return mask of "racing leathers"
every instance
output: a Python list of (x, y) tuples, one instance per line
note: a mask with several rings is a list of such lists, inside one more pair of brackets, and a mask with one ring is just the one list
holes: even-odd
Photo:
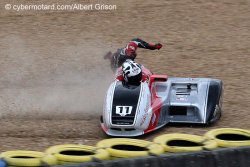
[(114, 71), (118, 68), (128, 59), (134, 60), (136, 57), (137, 56), (136, 51), (138, 47), (141, 48), (152, 50), (158, 49), (159, 50), (162, 46), (163, 45), (159, 43), (155, 44), (151, 44), (146, 42), (141, 39), (137, 38), (134, 38), (127, 44), (125, 48), (122, 48), (118, 49), (113, 55), (110, 51), (106, 56), (103, 57), (106, 59), (110, 59), (111, 65), (111, 69)]
[[(142, 77), (141, 82), (149, 82), (150, 77), (153, 73), (148, 69), (146, 68), (142, 65), (141, 67), (142, 71)], [(116, 79), (120, 81), (124, 81), (124, 77), (123, 72), (121, 67), (120, 66), (117, 70), (116, 77)]]

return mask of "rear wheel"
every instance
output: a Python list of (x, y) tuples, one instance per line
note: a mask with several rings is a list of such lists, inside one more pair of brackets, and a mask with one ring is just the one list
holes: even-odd
[(211, 120), (209, 120), (208, 125), (214, 124), (216, 122), (221, 118), (222, 114), (222, 103), (223, 99), (221, 96), (219, 102), (216, 106), (215, 109), (213, 116)]
[(207, 109), (206, 107), (207, 117), (206, 124), (212, 124), (219, 120), (222, 114), (221, 113), (222, 109), (223, 93), (223, 84), (221, 80), (211, 79), (209, 84), (208, 91), (209, 89), (207, 96)]
[(222, 109), (217, 105), (216, 106), (215, 112), (213, 118), (208, 122), (208, 126), (209, 125), (216, 123), (221, 117), (222, 113)]

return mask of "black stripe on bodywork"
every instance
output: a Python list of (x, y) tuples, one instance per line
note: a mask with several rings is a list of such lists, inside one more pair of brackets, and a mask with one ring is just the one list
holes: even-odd
[[(112, 113), (111, 120), (112, 124), (121, 125), (132, 125), (134, 122), (138, 101), (140, 97), (141, 85), (137, 86), (128, 86), (123, 83), (120, 81), (119, 80), (116, 84), (113, 97)], [(131, 114), (128, 114), (124, 116), (120, 116), (122, 115), (116, 113), (116, 106), (132, 106), (132, 110)]]
[(207, 120), (206, 120), (207, 122), (211, 120), (212, 118), (213, 120), (213, 116), (216, 106), (217, 104), (218, 106), (221, 97), (222, 91), (222, 83), (221, 81), (217, 82), (219, 81), (210, 81), (209, 87), (208, 91), (209, 90), (208, 94), (207, 103)]

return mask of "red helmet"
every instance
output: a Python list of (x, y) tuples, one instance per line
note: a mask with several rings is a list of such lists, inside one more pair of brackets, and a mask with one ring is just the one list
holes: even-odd
[(136, 54), (136, 50), (138, 47), (138, 45), (134, 42), (129, 42), (125, 49), (125, 54), (128, 56), (132, 56)]

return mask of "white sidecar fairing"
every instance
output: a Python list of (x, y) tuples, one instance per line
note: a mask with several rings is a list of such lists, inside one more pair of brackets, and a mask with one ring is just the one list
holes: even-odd
[(165, 78), (160, 75), (152, 75), (149, 82), (143, 82), (138, 86), (130, 86), (125, 84), (121, 81), (114, 81), (110, 86), (107, 92), (106, 98), (104, 103), (103, 114), (101, 118), (101, 125), (106, 134), (113, 136), (138, 136), (155, 130), (169, 123), (191, 123), (208, 124), (216, 121), (221, 117), (222, 97), (223, 89), (221, 80), (206, 78)]

